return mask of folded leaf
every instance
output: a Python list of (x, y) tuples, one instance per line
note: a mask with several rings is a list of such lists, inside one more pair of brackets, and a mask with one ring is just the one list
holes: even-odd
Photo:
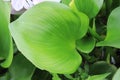
[(77, 49), (81, 51), (82, 52), (86, 53), (90, 53), (94, 48), (95, 46), (95, 42), (96, 42), (94, 38), (90, 36), (91, 37), (85, 37), (79, 40), (78, 39), (76, 45), (77, 43)]
[(7, 2), (5, 2), (2, 0), (0, 2), (0, 60), (6, 60), (2, 62), (4, 63), (1, 63), (1, 66), (7, 68), (5, 67), (9, 67), (12, 61), (13, 55), (12, 41), (9, 31), (8, 26), (10, 22), (10, 4)]
[(33, 7), (27, 11), (17, 20), (10, 25), (10, 30), (14, 39), (16, 43), (18, 48), (26, 58), (30, 60), (35, 66), (41, 69), (44, 69), (52, 73), (60, 73), (69, 74), (75, 72), (81, 63), (82, 58), (81, 57), (75, 48), (76, 47), (75, 42), (76, 44), (76, 40), (80, 39), (83, 35), (80, 35), (82, 30), (81, 29), (81, 25), (82, 23), (82, 27), (87, 27), (85, 23), (85, 26), (83, 25), (84, 23), (83, 16), (81, 16), (81, 18), (75, 13), (67, 6), (63, 4), (59, 3), (51, 2), (43, 2)]
[(92, 18), (95, 17), (100, 10), (102, 6), (103, 2), (103, 0), (74, 0), (76, 6), (78, 10), (84, 13), (90, 17), (88, 18)]
[(113, 47), (120, 48), (120, 36), (119, 38), (120, 34), (120, 15), (119, 17), (120, 13), (119, 15), (120, 9), (120, 7), (119, 7), (115, 9), (114, 9), (111, 13), (108, 19), (107, 28), (107, 35), (104, 41), (99, 42), (98, 41), (97, 46), (109, 46)]

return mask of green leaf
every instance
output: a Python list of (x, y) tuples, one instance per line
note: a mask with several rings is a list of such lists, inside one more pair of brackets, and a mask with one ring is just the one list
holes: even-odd
[(70, 80), (74, 80), (74, 78), (69, 74), (64, 74), (64, 76)]
[(101, 61), (97, 62), (90, 66), (89, 71), (90, 69), (89, 74), (92, 75), (97, 75), (106, 73), (110, 73), (110, 75), (106, 78), (110, 78), (108, 79), (111, 80), (112, 76), (113, 76), (117, 69), (114, 65), (108, 64), (108, 63), (104, 61)]
[(107, 28), (107, 35), (104, 41), (99, 42), (98, 41), (97, 46), (109, 46), (113, 47), (120, 48), (120, 36), (119, 38), (120, 32), (120, 18), (119, 14), (120, 10), (120, 7), (119, 7), (115, 9), (111, 12), (111, 13), (108, 19)]
[(53, 76), (52, 80), (61, 80), (57, 74), (53, 74)]
[[(65, 5), (60, 3), (50, 2), (43, 2), (33, 7), (27, 11), (18, 19), (10, 25), (10, 30), (19, 50), (21, 51), (24, 56), (28, 59), (37, 67), (44, 70), (44, 69), (52, 73), (60, 73), (69, 74), (75, 72), (81, 63), (82, 59), (81, 57), (75, 48), (76, 48), (76, 40), (77, 40), (83, 37), (83, 33), (85, 35), (86, 31), (87, 32), (86, 28), (89, 23), (86, 23), (86, 20), (84, 25), (84, 20), (88, 19), (89, 18), (82, 16), (81, 17), (70, 9), (69, 7)], [(85, 31), (81, 31), (84, 30), (84, 26), (85, 27)], [(72, 64), (72, 68), (71, 66)]]
[(4, 62), (0, 64), (1, 66), (6, 68), (9, 67), (12, 61), (13, 55), (12, 41), (9, 31), (8, 26), (10, 22), (10, 6), (9, 2), (5, 2), (2, 0), (0, 2), (0, 60), (4, 60), (6, 61), (2, 61)]
[(111, 73), (107, 73), (98, 75), (89, 76), (87, 80), (106, 80), (106, 77)]
[(10, 74), (11, 78), (10, 80), (31, 80), (31, 78), (35, 69), (34, 65), (31, 65), (33, 64), (29, 62), (23, 55), (19, 53), (19, 54), (14, 57), (12, 64), (9, 69)]
[(87, 36), (83, 38), (79, 40), (78, 40), (76, 44), (77, 44), (77, 49), (81, 51), (82, 52), (86, 53), (90, 53), (94, 48), (95, 46), (95, 42), (96, 42), (94, 38), (90, 36)]
[(119, 80), (120, 78), (120, 68), (119, 68), (113, 77), (112, 80)]
[(80, 39), (85, 36), (88, 30), (89, 26), (89, 20), (88, 16), (83, 13), (78, 11), (76, 8), (75, 3), (74, 5), (74, 0), (72, 0), (70, 3), (70, 7), (72, 10), (72, 11), (76, 13), (80, 19), (81, 22), (79, 23), (81, 23), (80, 28), (80, 32), (82, 33), (78, 34), (82, 37)]
[(76, 14), (79, 16), (80, 20), (80, 24), (81, 22), (80, 27), (80, 35), (79, 33), (80, 39), (84, 37), (86, 34), (88, 30), (89, 26), (89, 19), (84, 13), (80, 12), (76, 12)]
[(103, 0), (74, 0), (74, 2), (78, 10), (84, 13), (90, 17), (88, 18), (92, 18), (96, 16), (100, 10), (102, 6), (103, 2)]

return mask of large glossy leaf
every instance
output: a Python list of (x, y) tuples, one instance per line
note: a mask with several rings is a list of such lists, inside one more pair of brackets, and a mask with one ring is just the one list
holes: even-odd
[(31, 80), (32, 75), (33, 75), (35, 68), (35, 66), (26, 59), (22, 54), (19, 54), (15, 56), (13, 60), (12, 64), (9, 69), (11, 79), (9, 80)]
[(113, 77), (113, 79), (111, 80), (119, 80), (120, 78), (120, 68), (119, 68)]
[(116, 8), (115, 10), (113, 10), (108, 19), (107, 28), (107, 35), (104, 41), (99, 42), (98, 41), (97, 46), (109, 46), (113, 47), (120, 48), (120, 36), (119, 38), (120, 34), (120, 16), (119, 15), (120, 11), (120, 7)]
[(10, 63), (11, 65), (13, 55), (12, 42), (12, 41), (9, 31), (8, 27), (10, 20), (10, 4), (7, 2), (3, 2), (3, 0), (0, 0), (0, 60), (6, 60), (2, 62), (4, 63), (1, 63), (1, 66), (4, 67), (9, 67)]
[(84, 35), (80, 35), (82, 30), (81, 29), (81, 25), (82, 23), (82, 27), (87, 27), (83, 25), (84, 21), (83, 19), (87, 17), (81, 16), (81, 18), (76, 14), (67, 6), (63, 4), (52, 2), (44, 2), (35, 6), (27, 11), (17, 20), (11, 24), (10, 29), (11, 32), (14, 39), (16, 43), (18, 48), (26, 58), (30, 60), (36, 67), (50, 71), (48, 72), (57, 73), (73, 73), (78, 68), (80, 64), (82, 59), (81, 57), (76, 50), (75, 47), (76, 40), (81, 38)]
[(79, 40), (78, 40), (76, 44), (77, 44), (77, 49), (81, 51), (82, 52), (86, 53), (90, 53), (94, 48), (95, 46), (95, 42), (96, 42), (94, 38), (90, 36), (87, 36), (83, 38)]
[(76, 6), (78, 10), (85, 13), (85, 14), (89, 16), (89, 18), (91, 18), (95, 17), (100, 10), (102, 6), (103, 2), (103, 0), (74, 0)]

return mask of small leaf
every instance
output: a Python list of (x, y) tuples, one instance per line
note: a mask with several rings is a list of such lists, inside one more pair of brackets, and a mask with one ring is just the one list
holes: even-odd
[(74, 79), (70, 74), (64, 74), (65, 77), (71, 80), (75, 80)]
[(107, 35), (104, 41), (99, 42), (98, 41), (97, 46), (109, 46), (113, 47), (120, 48), (120, 36), (119, 38), (120, 32), (120, 15), (119, 17), (120, 13), (119, 15), (120, 9), (120, 7), (119, 7), (115, 9), (114, 9), (110, 15), (108, 19), (107, 28)]
[(92, 37), (85, 37), (83, 38), (79, 40), (78, 40), (76, 44), (77, 44), (77, 49), (81, 51), (82, 52), (86, 53), (90, 53), (94, 48), (95, 46), (95, 42), (96, 42), (94, 38)]
[(0, 0), (0, 59), (2, 60), (6, 60), (4, 61), (0, 64), (1, 66), (6, 68), (9, 67), (12, 61), (13, 55), (12, 41), (9, 31), (8, 26), (10, 22), (10, 6), (9, 2), (5, 2), (2, 0)]
[[(63, 4), (54, 2), (43, 2), (33, 7), (27, 11), (18, 19), (10, 25), (10, 30), (18, 48), (27, 59), (28, 59), (37, 67), (44, 70), (44, 69), (52, 73), (70, 74), (71, 73), (75, 72), (81, 63), (82, 59), (81, 57), (75, 48), (76, 48), (76, 40), (81, 39), (86, 33), (88, 28), (89, 22), (88, 17), (82, 13), (79, 14), (84, 16), (79, 16), (78, 14), (74, 12), (67, 6)], [(71, 66), (72, 64), (72, 68)]]
[(90, 69), (89, 74), (92, 75), (97, 75), (106, 73), (110, 73), (110, 75), (106, 78), (110, 78), (108, 79), (110, 80), (116, 71), (117, 69), (114, 65), (108, 64), (108, 63), (104, 61), (101, 61), (97, 62), (92, 65), (91, 64), (89, 71)]
[(87, 80), (106, 80), (106, 77), (111, 73), (106, 73), (97, 75), (89, 76)]
[(57, 74), (53, 74), (53, 76), (52, 80), (61, 80)]
[(74, 0), (76, 6), (78, 10), (84, 13), (88, 16), (90, 17), (88, 18), (92, 18), (96, 16), (100, 10), (102, 6), (103, 2), (103, 0)]
[(120, 68), (119, 68), (113, 77), (113, 79), (111, 80), (119, 80), (120, 78)]
[(36, 68), (32, 65), (33, 64), (29, 62), (23, 55), (19, 53), (19, 54), (14, 57), (12, 64), (9, 69), (10, 74), (11, 78), (10, 80), (31, 80), (32, 75), (35, 69)]

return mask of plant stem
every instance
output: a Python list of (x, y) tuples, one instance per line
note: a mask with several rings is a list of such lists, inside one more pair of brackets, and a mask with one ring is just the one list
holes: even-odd
[(89, 27), (89, 31), (91, 35), (95, 37), (96, 39), (100, 41), (104, 40), (101, 36), (92, 29), (90, 28), (92, 27)]

